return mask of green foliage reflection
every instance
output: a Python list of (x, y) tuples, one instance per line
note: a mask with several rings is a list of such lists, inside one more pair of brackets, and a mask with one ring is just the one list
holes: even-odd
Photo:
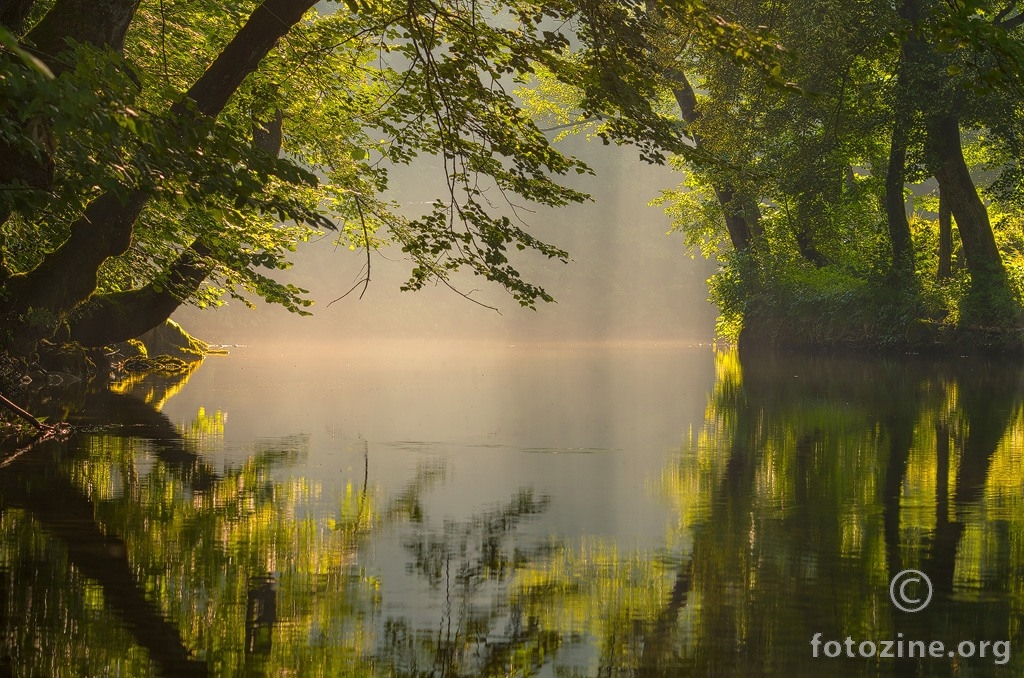
[[(718, 355), (719, 383), (709, 402), (706, 429), (684, 448), (678, 465), (666, 475), (666, 488), (679, 499), (681, 513), (692, 534), (692, 599), (700, 608), (685, 645), (692, 649), (695, 671), (719, 675), (767, 671), (798, 674), (824, 669), (811, 656), (809, 639), (820, 631), (825, 638), (875, 640), (903, 637), (943, 641), (950, 647), (962, 640), (1020, 640), (1021, 603), (1014, 554), (1024, 502), (1005, 488), (1019, 486), (1024, 452), (1018, 443), (1023, 429), (1021, 370), (982, 362), (937, 364), (904, 360), (763, 357), (739, 362), (735, 354)], [(832, 659), (830, 670), (853, 674), (924, 673), (930, 675), (957, 675), (966, 662), (986, 672), (997, 668), (991, 659), (892, 660)], [(935, 585), (935, 598), (927, 612), (908, 616), (897, 611), (888, 598), (888, 583), (897, 572), (910, 567), (924, 571)]]
[[(1024, 371), (998, 364), (759, 356), (753, 360), (722, 352), (703, 427), (689, 432), (649, 485), (672, 506), (661, 547), (647, 550), (595, 535), (568, 536), (537, 529), (557, 500), (525, 486), (457, 521), (432, 515), (426, 492), (445, 489), (445, 466), (426, 464), (398, 491), (372, 475), (369, 452), (348, 482), (329, 487), (298, 472), (312, 442), (304, 434), (251, 443), (243, 463), (216, 469), (198, 452), (220, 444), (225, 417), (200, 411), (195, 421), (179, 428), (151, 409), (118, 408), (140, 419), (135, 427), (90, 433), (25, 454), (0, 472), (0, 601), (3, 672), (17, 675), (161, 674), (379, 676), (642, 676), (783, 674), (938, 675), (1021, 671), (1022, 660), (952, 659), (813, 658), (809, 641), (817, 633), (830, 640), (920, 639), (954, 646), (962, 640), (1008, 640), (1019, 647), (1024, 616), (1024, 499), (1019, 491), (1024, 454)], [(936, 590), (930, 607), (916, 616), (898, 612), (889, 599), (889, 579), (907, 567), (927, 572)], [(373, 564), (381, 552), (399, 560), (397, 569)]]

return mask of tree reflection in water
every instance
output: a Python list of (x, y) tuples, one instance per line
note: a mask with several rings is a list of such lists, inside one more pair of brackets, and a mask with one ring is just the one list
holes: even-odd
[[(905, 674), (1020, 673), (1020, 658), (998, 666), (991, 657), (923, 659), (812, 658), (809, 639), (917, 639), (955, 645), (962, 640), (1022, 640), (1024, 537), (1022, 371), (1002, 364), (759, 357), (740, 363), (735, 354), (722, 353), (702, 429), (688, 434), (651, 486), (675, 506), (662, 549), (650, 553), (598, 536), (539, 535), (524, 527), (552, 510), (552, 498), (525, 487), (463, 521), (430, 521), (423, 494), (446, 483), (444, 465), (423, 465), (412, 480), (389, 497), (372, 476), (366, 452), (360, 481), (327, 498), (315, 480), (286, 472), (300, 466), (310, 442), (303, 434), (250, 443), (244, 463), (215, 470), (203, 452), (222, 446), (223, 415), (201, 412), (189, 426), (175, 427), (158, 408), (182, 384), (149, 380), (76, 395), (81, 422), (117, 422), (33, 450), (0, 469), (0, 602), (3, 675), (385, 675), (408, 676), (604, 675)], [(408, 573), (424, 601), (437, 601), (426, 617), (383, 605), (380, 576), (366, 568), (363, 553), (387, 532), (399, 535)], [(890, 577), (907, 567), (923, 570), (936, 586), (931, 606), (918, 614), (900, 613), (887, 597)]]
[[(718, 385), (709, 403), (706, 430), (686, 448), (669, 480), (692, 532), (694, 618), (679, 628), (679, 666), (716, 675), (771, 672), (800, 674), (824, 670), (855, 674), (959, 674), (970, 663), (986, 674), (996, 670), (1019, 673), (1019, 659), (1001, 667), (988, 659), (812, 659), (809, 642), (815, 632), (827, 639), (883, 640), (900, 638), (943, 641), (949, 648), (964, 640), (1020, 640), (1020, 558), (1009, 558), (1021, 534), (1024, 500), (1020, 495), (1022, 468), (1021, 370), (984, 362), (943, 363), (849, 358), (754, 358), (740, 366), (733, 354), (720, 355)], [(901, 613), (889, 602), (888, 583), (893, 575), (910, 566), (925, 572), (936, 586), (931, 607), (918, 614)]]
[[(1024, 516), (1024, 434), (1022, 370), (997, 363), (758, 356), (742, 365), (735, 353), (721, 353), (703, 429), (690, 435), (663, 476), (663, 489), (677, 507), (679, 521), (667, 539), (665, 552), (625, 557), (611, 544), (588, 544), (568, 550), (519, 578), (518, 598), (526, 616), (557, 638), (559, 675), (819, 675), (959, 675), (972, 669), (983, 674), (1018, 675), (1024, 662), (1015, 657), (995, 657), (990, 644), (987, 658), (812, 658), (810, 639), (819, 632), (824, 640), (940, 640), (950, 649), (963, 640), (1021, 641)], [(899, 612), (888, 599), (890, 577), (910, 566), (926, 572), (937, 589), (930, 607), (916, 615)]]
[[(355, 642), (344, 644), (348, 656), (333, 655), (335, 666), (356, 670), (366, 652), (355, 619), (374, 604), (374, 585), (351, 566), (358, 541), (371, 527), (366, 510), (325, 524), (297, 509), (315, 488), (303, 480), (275, 481), (274, 470), (292, 464), (304, 454), (304, 436), (259, 443), (243, 465), (216, 473), (196, 450), (222, 429), (222, 422), (204, 413), (181, 431), (153, 406), (165, 398), (151, 395), (173, 393), (188, 375), (183, 373), (175, 382), (154, 386), (152, 378), (110, 390), (82, 393), (79, 422), (107, 421), (115, 424), (75, 436), (65, 444), (55, 443), (19, 458), (0, 473), (4, 512), (0, 520), (5, 660), (9, 672), (19, 675), (105, 674), (234, 675), (248, 671), (277, 673), (280, 667), (298, 668), (304, 662), (329, 670), (332, 662), (313, 649), (297, 652), (316, 625), (330, 625)], [(364, 507), (371, 498), (360, 496), (356, 502)]]
[(446, 521), (441, 530), (431, 531), (422, 523), (404, 542), (410, 557), (409, 570), (423, 579), (432, 591), (440, 592), (444, 602), (435, 629), (416, 629), (405, 619), (390, 617), (385, 624), (384, 643), (376, 650), (387, 675), (505, 676), (510, 666), (523, 668), (540, 664), (535, 661), (525, 662), (516, 654), (537, 652), (544, 644), (536, 626), (525, 625), (519, 608), (506, 602), (508, 584), (525, 564), (543, 559), (552, 551), (548, 540), (529, 542), (516, 538), (516, 529), (522, 521), (546, 511), (549, 497), (536, 498), (531, 490), (522, 490), (512, 501), (487, 511), (464, 523)]

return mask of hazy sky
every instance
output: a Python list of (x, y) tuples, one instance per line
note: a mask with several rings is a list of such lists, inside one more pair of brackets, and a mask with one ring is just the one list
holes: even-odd
[[(174, 316), (194, 333), (213, 342), (246, 344), (281, 340), (293, 335), (316, 339), (375, 337), (410, 338), (489, 337), (539, 341), (632, 339), (709, 340), (713, 335), (715, 310), (707, 301), (706, 280), (716, 266), (698, 257), (695, 261), (684, 252), (679, 235), (666, 236), (670, 221), (659, 208), (646, 206), (660, 189), (675, 185), (681, 177), (667, 169), (643, 164), (630, 149), (571, 139), (563, 147), (585, 159), (597, 171), (597, 177), (584, 177), (573, 184), (594, 195), (593, 203), (526, 215), (534, 234), (569, 251), (573, 261), (566, 265), (526, 253), (513, 260), (526, 279), (544, 286), (558, 303), (539, 305), (537, 312), (521, 308), (501, 288), (478, 277), (466, 276), (459, 289), (500, 310), (502, 315), (469, 302), (443, 286), (406, 294), (398, 291), (412, 266), (396, 248), (372, 255), (372, 282), (362, 300), (356, 293), (328, 307), (328, 302), (346, 292), (359, 277), (366, 254), (333, 247), (330, 238), (305, 246), (295, 257), (295, 266), (280, 277), (312, 291), (314, 317), (303, 318), (262, 304), (255, 312), (232, 300), (225, 309), (201, 311), (187, 307)], [(424, 160), (414, 167), (393, 173), (393, 193), (411, 213), (425, 208), (441, 184), (429, 178), (442, 175), (440, 165)]]

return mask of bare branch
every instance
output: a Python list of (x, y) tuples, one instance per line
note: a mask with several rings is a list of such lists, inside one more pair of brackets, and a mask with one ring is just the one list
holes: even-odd
[(41, 422), (31, 414), (17, 405), (7, 398), (0, 394), (0, 405), (32, 424), (38, 431), (45, 432), (51, 430), (51, 427)]

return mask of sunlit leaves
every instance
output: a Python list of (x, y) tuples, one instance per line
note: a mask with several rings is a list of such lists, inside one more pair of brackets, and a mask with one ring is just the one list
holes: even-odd
[[(257, 4), (166, 1), (141, 3), (127, 37), (124, 58), (80, 48), (65, 57), (76, 62), (73, 76), (59, 79), (51, 98), (38, 82), (16, 95), (27, 104), (50, 101), (44, 120), (60, 138), (58, 193), (13, 198), (5, 260), (15, 273), (28, 270), (61, 241), (88, 201), (104, 190), (144, 192), (149, 198), (144, 216), (135, 226), (131, 251), (104, 264), (99, 292), (125, 290), (148, 284), (167, 290), (170, 267), (196, 243), (202, 243), (211, 277), (206, 287), (187, 286), (174, 294), (203, 306), (216, 304), (221, 293), (248, 301), (253, 294), (301, 313), (309, 303), (300, 287), (276, 283), (271, 272), (288, 266), (288, 253), (313, 233), (338, 228), (338, 241), (352, 249), (398, 244), (413, 265), (406, 289), (453, 282), (459, 271), (470, 271), (504, 287), (525, 307), (553, 299), (547, 291), (522, 279), (516, 268), (518, 251), (565, 261), (568, 254), (533, 237), (522, 216), (535, 205), (564, 206), (587, 197), (559, 183), (562, 176), (589, 173), (587, 166), (556, 151), (512, 92), (537, 71), (578, 95), (579, 119), (601, 119), (594, 133), (607, 143), (632, 143), (647, 162), (663, 162), (669, 153), (687, 153), (688, 134), (666, 105), (662, 75), (667, 65), (653, 54), (669, 53), (688, 40), (727, 56), (732, 63), (753, 64), (773, 84), (784, 76), (777, 45), (762, 31), (747, 31), (729, 15), (694, 0), (664, 5), (659, 25), (643, 3), (496, 0), (468, 3), (453, 0), (349, 0), (310, 14), (291, 29), (236, 92), (215, 121), (183, 114), (182, 94), (230, 40)], [(438, 159), (443, 192), (427, 214), (416, 214), (388, 199), (388, 166)], [(280, 141), (280, 159), (259, 151), (259, 139)], [(0, 132), (25, 147), (22, 130), (13, 123)], [(58, 90), (72, 82), (80, 91)]]
[(51, 70), (45, 63), (25, 49), (21, 47), (16, 38), (8, 31), (6, 27), (0, 26), (0, 45), (20, 59), (27, 66), (46, 78), (52, 79), (54, 76)]

